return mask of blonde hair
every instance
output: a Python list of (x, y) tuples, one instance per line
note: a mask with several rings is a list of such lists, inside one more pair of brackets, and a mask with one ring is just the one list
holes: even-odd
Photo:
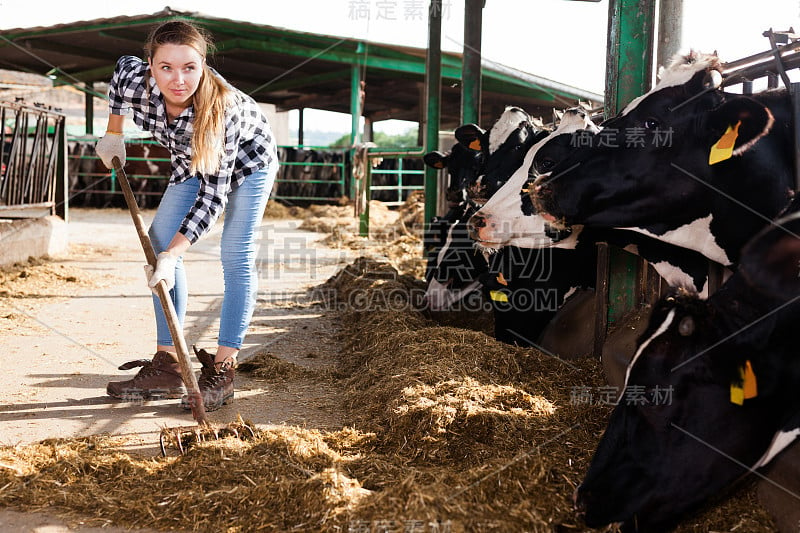
[(203, 73), (197, 89), (193, 95), (194, 119), (191, 147), (192, 154), (191, 169), (193, 173), (213, 173), (219, 170), (224, 150), (224, 137), (225, 111), (233, 96), (231, 89), (219, 78), (212, 73), (205, 60), (208, 54), (213, 52), (213, 45), (209, 36), (205, 31), (182, 19), (172, 19), (161, 24), (151, 32), (145, 44), (144, 51), (150, 61), (160, 46), (165, 44), (188, 45), (197, 51), (203, 59)]

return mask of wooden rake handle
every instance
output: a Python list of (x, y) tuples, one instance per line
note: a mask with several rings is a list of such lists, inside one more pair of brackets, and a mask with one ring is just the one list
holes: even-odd
[[(198, 383), (191, 364), (187, 345), (171, 298), (165, 281), (161, 280), (155, 287), (155, 291), (161, 303), (176, 350), (183, 380), (188, 392), (193, 418), (201, 425), (210, 425), (207, 418), (203, 400), (200, 392)], [(146, 229), (126, 174), (118, 157), (112, 159), (113, 166), (122, 189), (148, 264), (156, 269), (157, 257)]]

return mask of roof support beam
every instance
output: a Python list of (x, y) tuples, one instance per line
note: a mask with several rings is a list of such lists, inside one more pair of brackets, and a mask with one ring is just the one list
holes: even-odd
[(105, 60), (109, 60), (109, 54), (99, 50), (95, 49), (72, 45), (67, 46), (62, 43), (53, 42), (45, 39), (38, 39), (33, 42), (28, 42), (16, 43), (22, 46), (30, 45), (32, 49), (39, 50), (44, 50), (61, 54), (78, 56), (86, 58)]
[[(441, 39), (442, 31), (441, 27), (442, 7), (442, 0), (431, 0), (429, 10), (429, 28), (428, 45), (426, 59), (426, 87), (424, 100), (427, 104), (427, 110), (425, 120), (425, 128), (424, 147), (426, 153), (431, 151), (438, 150), (441, 103), (442, 68)], [(424, 215), (424, 220), (427, 225), (437, 214), (438, 179), (440, 171), (426, 164), (424, 178), (424, 192), (425, 196)]]
[[(649, 90), (651, 82), (655, 24), (655, 3), (651, 0), (609, 0), (608, 32), (606, 68), (605, 117), (614, 116), (633, 99)], [(604, 290), (598, 290), (596, 294), (597, 309), (606, 309), (605, 313), (598, 313), (595, 325), (595, 355), (599, 356), (602, 352), (608, 330), (608, 324), (622, 320), (627, 313), (637, 307), (641, 276), (639, 274), (644, 265), (633, 255), (620, 249), (611, 247), (603, 263), (598, 265), (599, 271), (598, 277), (605, 273), (607, 279), (598, 281), (598, 286), (604, 285)]]
[(259, 89), (267, 89), (272, 92), (277, 91), (290, 91), (299, 88), (307, 88), (317, 84), (334, 80), (340, 80), (350, 75), (350, 69), (341, 69), (335, 71), (319, 74), (301, 77), (294, 77), (290, 79), (284, 79), (262, 85)]
[(482, 11), (486, 0), (465, 0), (463, 60), (461, 112), (461, 124), (473, 123), (478, 124), (480, 120), (481, 94), (481, 69)]
[[(360, 57), (357, 51), (330, 50), (321, 52), (319, 50), (276, 41), (258, 41), (243, 39), (235, 39), (218, 44), (218, 54), (223, 55), (227, 51), (238, 49), (244, 49), (265, 52), (278, 53), (332, 62), (352, 64), (361, 63), (370, 68), (382, 69), (421, 75), (425, 75), (425, 66), (417, 61), (383, 57), (372, 53), (365, 57)], [(461, 79), (461, 68), (460, 61), (456, 61), (456, 65), (442, 67), (442, 76), (458, 80)]]

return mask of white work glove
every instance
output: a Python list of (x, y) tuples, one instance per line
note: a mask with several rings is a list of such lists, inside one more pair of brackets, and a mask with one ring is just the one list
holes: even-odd
[(145, 265), (144, 268), (150, 289), (155, 293), (155, 288), (159, 281), (164, 280), (169, 291), (175, 286), (175, 269), (178, 258), (167, 252), (160, 252), (157, 257), (157, 262), (155, 270), (151, 265)]
[(114, 156), (119, 158), (121, 166), (124, 166), (126, 161), (126, 152), (124, 140), (124, 135), (117, 133), (107, 132), (96, 144), (95, 151), (107, 168), (113, 169), (113, 165), (112, 161)]

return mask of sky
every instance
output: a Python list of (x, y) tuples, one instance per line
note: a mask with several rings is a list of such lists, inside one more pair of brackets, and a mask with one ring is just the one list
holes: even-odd
[[(76, 2), (53, 2), (49, 0), (0, 0), (0, 31), (11, 28), (41, 26), (91, 19), (155, 13), (169, 6), (173, 9), (309, 32), (424, 48), (427, 44), (427, 0), (263, 0), (257, 3), (250, 0), (180, 0), (168, 3), (164, 0), (83, 0)], [(608, 1), (594, 2), (562, 0), (486, 0), (483, 13), (482, 54), (485, 59), (597, 93), (602, 93), (604, 83)], [(762, 34), (767, 29), (786, 30), (792, 27), (800, 31), (800, 0), (684, 0), (682, 50), (717, 51), (724, 62), (767, 50), (770, 44)], [(443, 0), (442, 31), (442, 49), (460, 52), (463, 46), (464, 0)], [(316, 121), (350, 130), (349, 116), (305, 111), (307, 128)], [(392, 125), (400, 130), (408, 125), (401, 123)]]

